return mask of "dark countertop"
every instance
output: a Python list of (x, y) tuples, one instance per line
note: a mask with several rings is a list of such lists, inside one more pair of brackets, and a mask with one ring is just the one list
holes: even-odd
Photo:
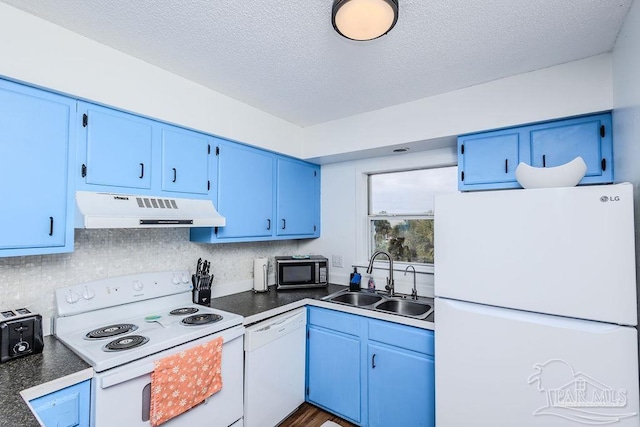
[(22, 427), (39, 426), (38, 422), (19, 392), (91, 368), (90, 366), (53, 336), (45, 336), (43, 353), (26, 356), (0, 364), (0, 382), (3, 386), (4, 392), (0, 394), (0, 427)]
[[(334, 293), (348, 288), (348, 286), (330, 284), (325, 288), (294, 289), (277, 291), (274, 285), (269, 287), (269, 292), (255, 293), (251, 290), (212, 299), (210, 306), (217, 309), (245, 316), (245, 326), (301, 306), (301, 301), (306, 299), (319, 300)], [(383, 315), (369, 310), (346, 306), (326, 301), (322, 306), (339, 310), (390, 320), (414, 326), (428, 324), (427, 329), (433, 329), (434, 314), (429, 315), (426, 320), (417, 320), (395, 315)]]
[(322, 288), (296, 289), (276, 291), (275, 285), (270, 286), (268, 292), (260, 293), (255, 293), (251, 290), (222, 297), (212, 298), (210, 307), (241, 315), (246, 318), (251, 318), (251, 317), (270, 310), (277, 309), (283, 306), (300, 301), (307, 298), (320, 299), (334, 293), (346, 288), (346, 286), (330, 284), (326, 287)]

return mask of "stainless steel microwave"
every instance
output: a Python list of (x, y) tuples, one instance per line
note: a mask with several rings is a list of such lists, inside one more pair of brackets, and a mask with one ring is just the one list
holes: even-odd
[(279, 256), (275, 257), (275, 272), (277, 289), (287, 289), (317, 287), (326, 287), (328, 283), (328, 259), (322, 256), (314, 255), (306, 256)]

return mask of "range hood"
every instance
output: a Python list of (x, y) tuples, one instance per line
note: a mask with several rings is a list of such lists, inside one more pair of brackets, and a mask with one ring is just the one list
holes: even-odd
[(225, 218), (219, 214), (210, 200), (169, 197), (162, 197), (76, 191), (76, 205), (75, 228), (97, 229), (112, 228), (158, 228), (181, 227), (217, 227), (225, 225)]

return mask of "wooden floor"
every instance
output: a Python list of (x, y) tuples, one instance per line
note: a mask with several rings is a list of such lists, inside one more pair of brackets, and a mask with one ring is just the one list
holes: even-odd
[(280, 424), (279, 427), (319, 427), (326, 421), (332, 421), (343, 427), (358, 427), (336, 416), (307, 403), (303, 403), (298, 410)]

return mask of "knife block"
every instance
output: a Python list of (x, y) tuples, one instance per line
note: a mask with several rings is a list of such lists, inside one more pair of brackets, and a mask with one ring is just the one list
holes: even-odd
[(193, 300), (192, 298), (193, 303), (209, 307), (210, 306), (211, 298), (211, 289), (202, 289), (198, 290), (194, 289), (192, 293)]

